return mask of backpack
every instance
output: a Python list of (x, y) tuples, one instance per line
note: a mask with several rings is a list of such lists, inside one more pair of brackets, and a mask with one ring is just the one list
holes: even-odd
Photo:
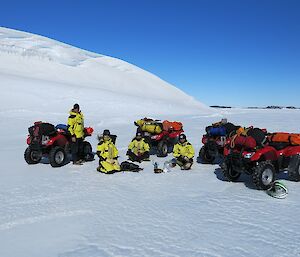
[(230, 122), (227, 123), (222, 126), (226, 129), (226, 134), (228, 135), (233, 132), (237, 130), (237, 129), (241, 127), (239, 126), (237, 126), (232, 123), (228, 123)]
[(266, 131), (263, 130), (258, 128), (252, 128), (247, 131), (247, 135), (253, 137), (255, 139), (257, 146), (263, 146), (265, 143), (267, 139), (266, 135)]
[(142, 170), (144, 170), (138, 166), (138, 165), (131, 162), (125, 161), (120, 164), (121, 170), (121, 171), (125, 171), (138, 172)]

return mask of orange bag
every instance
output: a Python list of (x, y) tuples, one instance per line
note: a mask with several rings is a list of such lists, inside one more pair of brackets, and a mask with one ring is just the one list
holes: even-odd
[(287, 133), (281, 132), (277, 132), (279, 133), (274, 133), (269, 137), (269, 141), (272, 142), (283, 142), (290, 143), (292, 145), (300, 145), (300, 134)]
[(177, 131), (182, 130), (183, 126), (181, 122), (176, 122), (178, 121), (171, 122), (166, 120), (164, 121), (163, 122), (163, 130), (167, 131), (172, 130)]

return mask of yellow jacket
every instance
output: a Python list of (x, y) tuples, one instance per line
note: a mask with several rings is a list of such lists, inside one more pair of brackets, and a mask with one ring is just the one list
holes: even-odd
[(84, 136), (84, 117), (82, 113), (81, 112), (77, 113), (72, 110), (69, 112), (70, 116), (68, 118), (68, 130), (72, 136), (74, 136), (77, 138), (83, 138)]
[(186, 142), (182, 143), (184, 144), (178, 143), (176, 144), (173, 149), (173, 155), (176, 159), (177, 158), (180, 156), (186, 157), (190, 158), (190, 159), (194, 157), (195, 152), (193, 147), (190, 143), (186, 141)]
[(146, 152), (149, 152), (150, 148), (149, 144), (145, 142), (144, 138), (139, 141), (135, 139), (132, 140), (128, 147), (128, 150), (130, 150), (136, 155), (142, 154)]
[(98, 144), (97, 149), (97, 155), (105, 160), (109, 159), (110, 160), (118, 157), (118, 151), (116, 147), (112, 141), (111, 139), (107, 141), (102, 141)]

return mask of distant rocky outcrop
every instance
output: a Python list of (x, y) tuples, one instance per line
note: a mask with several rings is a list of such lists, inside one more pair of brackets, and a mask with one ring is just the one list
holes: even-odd
[(213, 105), (209, 107), (214, 108), (233, 108), (230, 106), (223, 106), (217, 105)]

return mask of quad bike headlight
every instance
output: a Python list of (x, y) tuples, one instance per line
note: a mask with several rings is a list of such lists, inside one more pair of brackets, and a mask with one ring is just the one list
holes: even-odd
[(152, 141), (153, 140), (156, 140), (158, 137), (158, 135), (153, 135), (155, 136), (151, 136)]
[(42, 136), (42, 145), (46, 145), (50, 140), (51, 139), (47, 136)]
[(244, 155), (244, 158), (250, 159), (254, 154), (254, 152), (250, 153), (248, 153)]

